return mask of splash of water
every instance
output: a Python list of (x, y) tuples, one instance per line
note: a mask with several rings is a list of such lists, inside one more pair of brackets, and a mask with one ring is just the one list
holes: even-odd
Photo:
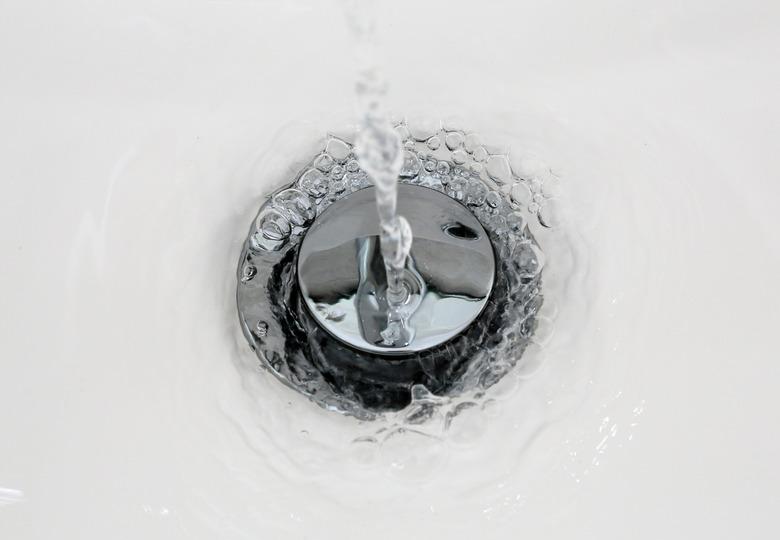
[(389, 121), (382, 105), (387, 92), (387, 83), (375, 63), (374, 42), (375, 31), (372, 2), (345, 1), (345, 8), (348, 24), (356, 41), (357, 66), (356, 94), (359, 108), (361, 129), (356, 146), (356, 155), (361, 166), (368, 174), (376, 188), (376, 203), (381, 229), (380, 244), (387, 277), (387, 328), (381, 333), (386, 346), (406, 346), (414, 339), (414, 330), (408, 323), (411, 311), (406, 304), (410, 291), (404, 280), (405, 270), (411, 249), (413, 236), (408, 220), (396, 213), (398, 181), (404, 158), (401, 139)]

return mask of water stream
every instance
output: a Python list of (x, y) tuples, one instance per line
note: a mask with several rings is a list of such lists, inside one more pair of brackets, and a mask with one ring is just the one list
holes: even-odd
[(376, 63), (374, 48), (375, 30), (374, 8), (373, 1), (363, 2), (349, 1), (344, 3), (347, 22), (355, 41), (357, 69), (356, 95), (360, 116), (360, 130), (355, 150), (360, 165), (369, 176), (375, 188), (376, 205), (381, 228), (381, 252), (385, 262), (387, 287), (385, 295), (387, 306), (387, 325), (381, 334), (387, 347), (406, 347), (414, 340), (415, 332), (408, 322), (415, 308), (407, 303), (410, 293), (410, 286), (405, 283), (404, 275), (413, 240), (413, 233), (407, 220), (396, 212), (398, 179), (404, 159), (401, 139), (390, 122), (383, 105), (388, 85)]

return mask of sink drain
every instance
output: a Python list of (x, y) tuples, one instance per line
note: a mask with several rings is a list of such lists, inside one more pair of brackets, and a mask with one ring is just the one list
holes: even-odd
[(477, 388), (488, 388), (503, 376), (522, 354), (535, 328), (535, 316), (542, 302), (541, 283), (543, 256), (528, 229), (523, 215), (480, 161), (484, 156), (426, 142), (407, 140), (398, 198), (399, 209), (411, 221), (415, 237), (409, 264), (409, 301), (418, 302), (412, 320), (416, 335), (408, 346), (392, 348), (383, 345), (379, 321), (383, 284), (371, 267), (381, 263), (373, 189), (346, 141), (332, 139), (289, 186), (276, 192), (263, 204), (244, 244), (239, 264), (237, 298), (242, 331), (263, 364), (281, 380), (324, 407), (368, 419), (379, 412), (403, 408), (410, 402), (413, 386), (423, 385), (434, 395), (453, 395)]

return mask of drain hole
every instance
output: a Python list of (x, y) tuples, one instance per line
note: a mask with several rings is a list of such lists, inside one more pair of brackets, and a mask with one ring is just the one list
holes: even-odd
[(459, 222), (454, 223), (448, 224), (443, 227), (443, 231), (448, 235), (454, 238), (471, 241), (480, 239), (479, 232)]

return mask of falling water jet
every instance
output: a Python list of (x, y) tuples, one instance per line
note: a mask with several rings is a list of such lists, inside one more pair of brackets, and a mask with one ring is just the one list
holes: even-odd
[[(424, 282), (412, 265), (407, 264), (413, 240), (412, 228), (406, 218), (397, 214), (398, 179), (403, 163), (403, 152), (401, 140), (386, 116), (382, 106), (386, 93), (387, 85), (374, 61), (373, 44), (374, 28), (370, 2), (351, 2), (346, 5), (347, 20), (357, 43), (358, 76), (356, 84), (357, 101), (360, 108), (361, 129), (355, 149), (359, 164), (367, 173), (373, 184), (380, 227), (380, 249), (386, 273), (386, 286), (381, 290), (375, 288), (379, 301), (370, 301), (365, 294), (359, 295), (360, 321), (376, 320), (378, 307), (380, 322), (384, 327), (379, 333), (383, 346), (397, 348), (409, 346), (415, 337), (415, 329), (410, 324), (410, 318), (419, 305), (414, 299), (413, 290), (424, 287)], [(361, 283), (369, 283), (370, 266), (364, 264)]]

